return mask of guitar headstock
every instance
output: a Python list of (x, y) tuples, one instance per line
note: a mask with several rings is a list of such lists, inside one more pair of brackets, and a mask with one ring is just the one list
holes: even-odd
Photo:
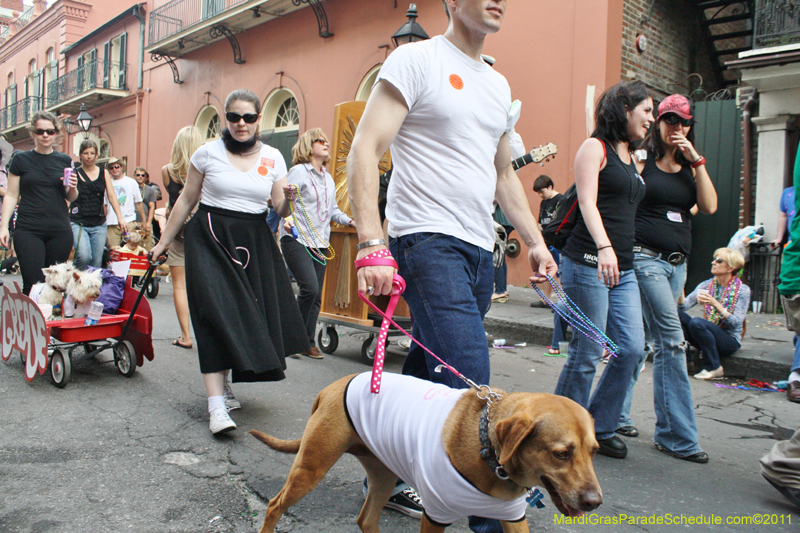
[(555, 156), (558, 151), (558, 146), (551, 142), (543, 146), (540, 146), (530, 151), (530, 155), (534, 163), (541, 163), (544, 161), (549, 162), (550, 158)]

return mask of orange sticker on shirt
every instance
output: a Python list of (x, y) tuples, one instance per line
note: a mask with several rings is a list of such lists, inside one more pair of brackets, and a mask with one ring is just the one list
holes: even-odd
[(265, 176), (269, 173), (269, 169), (265, 166), (259, 166), (258, 169), (258, 173), (263, 176)]
[(456, 90), (460, 90), (463, 89), (464, 85), (463, 80), (462, 80), (459, 75), (453, 74), (449, 76), (449, 81), (452, 87), (456, 89)]

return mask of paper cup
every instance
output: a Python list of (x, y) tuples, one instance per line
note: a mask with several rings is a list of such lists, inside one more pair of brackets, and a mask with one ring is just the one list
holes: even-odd
[(761, 313), (762, 306), (762, 302), (760, 301), (753, 301), (752, 304), (752, 309), (753, 313)]
[(560, 341), (558, 344), (560, 354), (567, 354), (568, 352), (569, 342), (565, 341)]
[(52, 312), (53, 306), (49, 304), (40, 303), (38, 304), (37, 304), (45, 319), (46, 320), (50, 320), (52, 316)]

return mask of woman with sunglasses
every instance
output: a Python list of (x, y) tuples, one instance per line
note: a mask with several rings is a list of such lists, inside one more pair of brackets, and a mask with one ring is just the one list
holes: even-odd
[[(745, 263), (744, 257), (739, 251), (725, 248), (715, 250), (711, 270), (714, 277), (701, 283), (687, 296), (684, 304), (679, 309), (680, 320), (686, 340), (701, 352), (704, 369), (692, 377), (701, 380), (714, 380), (724, 378), (724, 370), (719, 359), (733, 355), (740, 347), (743, 334), (743, 327), (750, 301), (751, 292), (748, 286), (741, 282), (737, 275)], [(685, 312), (699, 303), (704, 306), (702, 317), (692, 317)]]
[[(701, 213), (712, 214), (717, 210), (717, 195), (705, 166), (705, 160), (694, 148), (692, 104), (687, 97), (677, 94), (666, 97), (658, 106), (658, 117), (643, 144), (647, 156), (639, 165), (648, 189), (636, 212), (636, 245), (634, 249), (634, 268), (639, 286), (645, 323), (653, 346), (653, 384), (656, 425), (653, 439), (657, 449), (668, 455), (697, 463), (707, 463), (710, 457), (699, 447), (691, 390), (686, 369), (684, 337), (676, 307), (677, 298), (682, 294), (687, 274), (686, 262), (691, 250), (691, 216), (695, 204)], [(629, 437), (638, 437), (638, 431), (629, 416), (634, 387), (640, 372), (634, 372), (616, 433)], [(644, 364), (645, 351), (641, 352), (639, 367)]]
[(88, 266), (99, 268), (101, 266), (103, 253), (106, 243), (107, 233), (106, 215), (104, 209), (104, 200), (107, 196), (109, 203), (116, 214), (123, 231), (128, 229), (122, 217), (120, 207), (110, 176), (103, 165), (95, 165), (98, 149), (97, 144), (90, 139), (86, 139), (79, 145), (79, 156), (81, 164), (76, 170), (78, 181), (78, 197), (70, 206), (70, 220), (74, 243), (74, 266), (79, 269), (84, 269)]
[[(311, 349), (303, 354), (315, 359), (322, 359), (323, 355), (315, 345), (314, 335), (321, 304), (321, 294), (325, 275), (331, 222), (354, 227), (354, 220), (340, 210), (336, 201), (336, 188), (332, 177), (324, 166), (330, 159), (330, 144), (321, 128), (314, 128), (304, 133), (292, 148), (293, 165), (287, 176), (288, 183), (299, 191), (298, 203), (302, 208), (280, 228), (281, 250), (287, 265), (298, 284), (299, 290), (297, 300), (301, 315), (305, 323)], [(298, 237), (293, 237), (292, 227)]]
[(15, 247), (23, 280), (23, 293), (28, 295), (33, 284), (44, 281), (43, 268), (67, 261), (73, 246), (73, 239), (67, 203), (78, 199), (77, 178), (73, 172), (65, 184), (65, 169), (71, 168), (73, 162), (69, 156), (54, 150), (60, 126), (54, 114), (46, 111), (37, 111), (32, 117), (28, 130), (34, 141), (34, 150), (19, 152), (13, 156), (9, 169), (8, 184), (0, 221), (0, 245), (7, 248), (9, 244), (9, 222), (19, 199), (21, 198), (17, 216), (15, 234)]
[(142, 205), (144, 213), (144, 220), (139, 220), (137, 214), (137, 222), (145, 232), (145, 236), (142, 241), (142, 246), (148, 251), (153, 247), (154, 243), (153, 235), (154, 233), (154, 226), (153, 222), (155, 214), (156, 194), (152, 188), (147, 183), (149, 176), (146, 170), (142, 166), (134, 168), (134, 178), (139, 187), (142, 198)]
[(160, 242), (152, 250), (152, 256), (159, 256), (172, 241), (196, 205), (197, 212), (186, 225), (184, 236), (187, 296), (208, 403), (211, 432), (215, 434), (237, 428), (227, 411), (241, 406), (227, 384), (227, 375), (231, 370), (233, 381), (257, 382), (284, 380), (285, 355), (308, 351), (309, 346), (305, 329), (277, 243), (268, 229), (266, 218), (269, 198), (280, 217), (289, 216), (287, 168), (279, 151), (260, 142), (258, 136), (260, 101), (252, 91), (241, 89), (228, 94), (225, 104), (227, 127), (223, 130), (221, 139), (202, 146), (192, 155), (184, 188), (174, 205)]
[(559, 377), (555, 393), (572, 399), (589, 410), (594, 419), (600, 454), (623, 459), (627, 454), (627, 446), (615, 433), (628, 386), (644, 345), (641, 306), (638, 287), (633, 267), (634, 221), (637, 205), (645, 195), (646, 187), (633, 161), (633, 143), (644, 138), (653, 120), (653, 103), (645, 85), (638, 81), (620, 83), (608, 89), (600, 98), (595, 109), (595, 130), (578, 151), (575, 161), (575, 177), (580, 211), (575, 225), (561, 253), (561, 280), (565, 292), (589, 320), (616, 342), (619, 348), (617, 356), (612, 356), (592, 394), (592, 385), (603, 348), (584, 335), (575, 334), (569, 345), (567, 360)]

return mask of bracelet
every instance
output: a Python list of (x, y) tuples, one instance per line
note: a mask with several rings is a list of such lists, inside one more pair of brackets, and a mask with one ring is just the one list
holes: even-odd
[(610, 244), (602, 247), (600, 247), (598, 248), (598, 252), (603, 249), (612, 247), (612, 245)]
[(706, 160), (704, 156), (700, 156), (698, 159), (690, 164), (691, 168), (697, 168), (706, 164)]
[(385, 239), (373, 239), (357, 244), (356, 249), (359, 250), (369, 247), (379, 245), (386, 245)]

